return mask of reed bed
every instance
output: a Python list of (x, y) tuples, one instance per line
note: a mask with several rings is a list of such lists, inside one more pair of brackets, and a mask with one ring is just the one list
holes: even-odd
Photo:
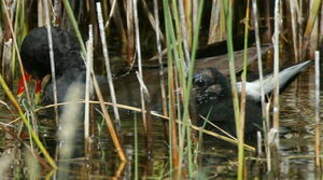
[[(257, 170), (281, 178), (280, 165), (283, 159), (280, 146), (279, 134), (280, 122), (280, 98), (278, 72), (284, 55), (292, 57), (290, 61), (297, 62), (313, 56), (313, 52), (322, 41), (322, 18), (322, 0), (314, 0), (311, 5), (308, 1), (268, 1), (258, 5), (256, 0), (243, 2), (229, 1), (207, 1), (201, 0), (183, 1), (155, 0), (150, 2), (145, 0), (121, 1), (114, 0), (93, 2), (60, 0), (46, 1), (16, 1), (2, 0), (0, 4), (0, 47), (1, 66), (0, 81), (2, 89), (1, 100), (11, 108), (13, 119), (3, 119), (0, 125), (5, 130), (1, 133), (10, 135), (10, 129), (17, 132), (21, 119), (29, 134), (25, 141), (20, 138), (20, 134), (14, 134), (11, 143), (18, 142), (27, 146), (27, 166), (32, 166), (29, 162), (38, 160), (41, 166), (35, 165), (28, 175), (31, 179), (45, 170), (48, 177), (67, 177), (74, 170), (69, 170), (74, 161), (66, 163), (65, 160), (72, 158), (69, 154), (59, 156), (55, 161), (49, 151), (51, 147), (44, 145), (46, 141), (35, 115), (44, 110), (54, 108), (57, 125), (72, 131), (69, 127), (77, 124), (69, 120), (74, 118), (65, 117), (66, 121), (62, 121), (64, 115), (59, 112), (60, 106), (79, 107), (79, 115), (83, 113), (85, 118), (71, 115), (78, 119), (84, 119), (84, 145), (85, 159), (82, 166), (85, 171), (79, 173), (84, 178), (90, 178), (96, 169), (94, 145), (98, 150), (101, 145), (94, 143), (100, 140), (97, 125), (101, 117), (105, 123), (106, 135), (112, 142), (108, 153), (117, 153), (113, 166), (115, 171), (104, 177), (140, 179), (141, 177), (161, 179), (178, 179), (207, 178), (213, 168), (203, 167), (203, 133), (233, 144), (236, 148), (235, 175), (236, 179), (248, 179), (252, 177), (248, 156), (256, 157), (256, 148), (246, 144), (245, 123), (246, 111), (246, 84), (248, 75), (247, 58), (248, 40), (250, 29), (254, 29), (257, 49), (257, 67), (261, 84), (264, 78), (263, 67), (273, 66), (276, 87), (273, 94), (273, 99), (265, 97), (263, 88), (261, 88), (261, 101), (264, 130), (252, 136), (258, 136), (256, 163), (267, 168)], [(227, 41), (229, 71), (237, 137), (218, 134), (195, 125), (195, 120), (200, 117), (192, 109), (195, 100), (192, 90), (198, 47), (223, 39)], [(38, 26), (47, 26), (52, 74), (55, 104), (45, 106), (37, 103), (33, 100), (24, 76), (23, 81), (26, 88), (26, 96), (19, 99), (14, 95), (16, 79), (25, 73), (19, 51), (23, 39), (29, 31)], [(78, 39), (86, 67), (85, 100), (76, 97), (72, 102), (57, 103), (55, 75), (55, 58), (52, 42), (51, 29), (55, 25), (73, 32)], [(113, 56), (121, 57), (124, 75), (137, 70), (135, 81), (138, 85), (139, 107), (121, 104), (116, 87), (121, 78), (115, 73)], [(315, 144), (315, 165), (320, 170), (322, 155), (320, 145), (321, 132), (320, 123), (319, 55), (317, 53), (315, 81), (315, 135), (312, 140)], [(153, 107), (157, 101), (147, 85), (144, 69), (152, 63), (148, 59), (157, 54), (157, 60), (153, 67), (158, 67), (158, 84), (161, 102), (161, 112), (155, 112)], [(242, 74), (238, 76), (235, 71), (234, 46), (233, 36), (244, 33), (244, 62)], [(163, 137), (168, 151), (162, 163), (155, 160), (158, 156), (156, 133), (160, 130), (155, 127), (156, 121), (162, 121), (162, 128), (166, 132)], [(133, 147), (132, 154), (128, 152), (126, 121), (123, 117), (125, 109), (134, 114), (132, 126)], [(273, 59), (265, 60), (261, 52), (261, 41), (273, 42)], [(109, 86), (110, 98), (105, 97), (99, 83), (98, 74), (104, 74)], [(5, 159), (3, 154), (4, 163), (0, 171), (2, 176), (10, 176), (9, 164), (12, 160), (12, 155)], [(236, 85), (237, 78), (242, 79), (242, 90), (240, 96)], [(140, 163), (144, 158), (145, 162), (152, 161), (147, 168), (142, 168)], [(75, 135), (59, 136), (65, 142)], [(108, 158), (102, 158), (103, 163), (109, 164)], [(210, 124), (207, 117), (203, 117), (206, 124)], [(92, 90), (98, 100), (93, 100)], [(67, 171), (55, 171), (58, 163), (58, 169)], [(104, 57), (101, 63), (98, 57)], [(22, 102), (25, 97), (27, 105)], [(32, 143), (21, 143), (28, 140)], [(263, 13), (260, 8), (267, 9)], [(117, 49), (115, 53), (109, 49)], [(98, 114), (95, 118), (90, 114)], [(37, 6), (37, 11), (32, 11)]]

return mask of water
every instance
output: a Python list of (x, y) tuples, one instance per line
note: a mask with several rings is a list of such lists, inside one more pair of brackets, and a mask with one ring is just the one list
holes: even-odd
[[(105, 127), (105, 122), (98, 116), (92, 131), (94, 135), (91, 138), (90, 150), (88, 154), (89, 159), (83, 158), (78, 158), (62, 161), (70, 163), (70, 169), (66, 172), (68, 176), (74, 179), (84, 178), (89, 179), (97, 179), (117, 177), (122, 177), (125, 179), (133, 179), (137, 168), (139, 177), (161, 178), (162, 179), (169, 175), (169, 153), (168, 140), (165, 134), (165, 129), (163, 125), (163, 120), (155, 118), (153, 121), (153, 131), (152, 158), (148, 154), (145, 141), (145, 136), (140, 119), (141, 115), (137, 113), (138, 125), (138, 150), (135, 145), (134, 112), (123, 110), (121, 117), (122, 121), (121, 140), (129, 162), (125, 164), (120, 161)], [(280, 119), (281, 127), (280, 152), (281, 156), (280, 173), (282, 179), (313, 179), (316, 175), (314, 164), (314, 73), (314, 68), (312, 67), (303, 73), (284, 90), (280, 97)], [(221, 143), (208, 140), (203, 144), (203, 148), (197, 153), (198, 173), (198, 177), (206, 177), (209, 179), (235, 179), (237, 166), (237, 154), (236, 149), (231, 145)], [(15, 141), (5, 141), (3, 137), (1, 141), (3, 145), (0, 151), (6, 151), (9, 149), (13, 149), (17, 158), (12, 162), (10, 167), (5, 172), (5, 177), (27, 177), (29, 172), (27, 165), (24, 161), (26, 153), (20, 150), (26, 148), (23, 146), (13, 146)], [(56, 143), (55, 128), (51, 119), (43, 120), (41, 122), (41, 131), (43, 140), (45, 140), (48, 150), (54, 155)], [(254, 153), (247, 153), (247, 173), (249, 177), (269, 178), (264, 169), (266, 165), (265, 161), (254, 161), (255, 157)], [(42, 166), (40, 175), (44, 177), (51, 177), (55, 176), (49, 169)], [(119, 101), (128, 102), (127, 98)], [(139, 88), (128, 88), (129, 92), (134, 89)], [(131, 85), (132, 80), (127, 83)], [(125, 97), (130, 97), (126, 93)], [(0, 114), (4, 118), (4, 113)], [(64, 169), (59, 169), (59, 171), (64, 171)], [(138, 157), (138, 163), (135, 162)], [(321, 105), (321, 112), (323, 108)]]

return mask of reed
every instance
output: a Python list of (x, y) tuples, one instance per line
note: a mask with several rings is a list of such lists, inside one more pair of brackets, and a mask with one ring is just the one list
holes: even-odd
[[(50, 18), (48, 6), (47, 0), (43, 0), (43, 4), (45, 11), (45, 22), (47, 31), (47, 35), (49, 47), (50, 64), (51, 70), (51, 75), (53, 83), (53, 90), (54, 104), (57, 104), (57, 90), (56, 81), (55, 64), (53, 48), (53, 41), (52, 37), (51, 28)], [(55, 118), (57, 125), (59, 122), (59, 117), (58, 110), (55, 106), (54, 111), (55, 109)]]
[[(98, 21), (101, 39), (103, 55), (104, 57), (106, 70), (107, 74), (107, 78), (111, 95), (112, 102), (115, 104), (117, 103), (114, 85), (112, 81), (112, 75), (111, 70), (109, 57), (107, 44), (106, 40), (106, 36), (104, 28), (102, 12), (101, 8), (101, 4), (99, 2), (95, 4), (97, 5), (97, 11)], [(118, 131), (120, 131), (121, 125), (120, 117), (118, 109), (116, 106), (113, 106), (113, 109), (115, 117), (116, 126)]]
[(244, 57), (243, 67), (243, 71), (241, 76), (242, 82), (242, 89), (240, 97), (240, 109), (239, 126), (239, 131), (237, 131), (239, 144), (238, 145), (238, 170), (237, 175), (238, 173), (238, 179), (242, 180), (245, 176), (246, 178), (245, 169), (245, 159), (244, 146), (243, 148), (244, 142), (244, 136), (245, 132), (244, 131), (245, 127), (246, 101), (246, 83), (247, 73), (248, 49), (247, 51), (248, 45), (248, 36), (249, 28), (248, 21), (249, 23), (250, 5), (250, 1), (248, 0), (247, 3), (246, 13), (245, 22), (244, 43), (244, 54), (243, 59)]
[(320, 137), (321, 133), (320, 114), (320, 53), (321, 52), (317, 51), (315, 53), (315, 121), (316, 125), (315, 130), (315, 164), (318, 169), (321, 168), (321, 160), (320, 156), (321, 144)]
[(85, 148), (85, 153), (88, 154), (89, 145), (90, 138), (89, 140), (90, 134), (90, 94), (93, 90), (93, 85), (91, 79), (91, 73), (93, 70), (93, 26), (91, 25), (89, 25), (89, 38), (86, 44), (87, 48), (86, 61), (87, 62), (86, 67), (86, 76), (85, 89), (85, 93), (84, 120), (84, 128)]
[(64, 7), (66, 11), (70, 21), (72, 25), (77, 38), (78, 38), (81, 48), (82, 52), (85, 57), (86, 54), (86, 50), (83, 39), (80, 32), (78, 25), (78, 23), (75, 18), (73, 11), (70, 4), (68, 0), (64, 0), (62, 1), (64, 6)]
[[(52, 78), (55, 82), (54, 58), (50, 25), (67, 26), (71, 24), (81, 46), (87, 67), (86, 97), (84, 101), (72, 102), (80, 105), (85, 102), (85, 142), (89, 141), (91, 124), (89, 113), (91, 104), (100, 104), (108, 130), (121, 161), (128, 160), (123, 148), (125, 144), (119, 137), (119, 133), (124, 131), (118, 111), (124, 109), (141, 113), (144, 120), (145, 137), (148, 143), (150, 153), (154, 151), (153, 147), (154, 128), (149, 116), (161, 118), (168, 126), (169, 155), (167, 160), (156, 172), (158, 179), (171, 178), (176, 179), (195, 178), (200, 174), (199, 169), (204, 168), (198, 160), (202, 142), (196, 143), (194, 137), (196, 131), (200, 134), (207, 134), (238, 146), (238, 165), (237, 176), (239, 180), (247, 177), (249, 169), (245, 156), (246, 151), (255, 152), (255, 148), (245, 144), (244, 140), (245, 102), (246, 104), (245, 83), (242, 83), (242, 92), (240, 98), (235, 87), (236, 75), (234, 71), (233, 45), (232, 38), (235, 28), (240, 26), (238, 20), (240, 16), (244, 16), (249, 23), (249, 0), (246, 11), (243, 7), (238, 11), (239, 2), (233, 1), (218, 1), (206, 2), (213, 7), (204, 6), (203, 0), (185, 1), (166, 0), (160, 1), (155, 0), (151, 2), (145, 0), (119, 1), (115, 0), (101, 1), (95, 6), (96, 2), (86, 1), (70, 1), (66, 0), (42, 1), (35, 2), (38, 7), (38, 12), (31, 15), (33, 6), (24, 1), (10, 1), (3, 0), (0, 4), (0, 47), (1, 67), (0, 82), (11, 103), (16, 109), (18, 116), (11, 108), (10, 113), (17, 118), (13, 122), (22, 120), (29, 131), (32, 142), (28, 148), (35, 153), (33, 141), (52, 167), (56, 168), (56, 163), (49, 155), (37, 134), (38, 127), (34, 114), (41, 110), (54, 107), (58, 118), (57, 110), (59, 106), (71, 104), (71, 102), (57, 103), (47, 106), (36, 107), (25, 83), (28, 104), (22, 108), (12, 93), (13, 82), (8, 77), (14, 78), (18, 70), (22, 75), (24, 72), (19, 54), (19, 47), (29, 28), (37, 24), (31, 21), (37, 19), (39, 24), (47, 25), (52, 69)], [(259, 156), (266, 156), (266, 162), (258, 161), (267, 164), (267, 171), (279, 174), (279, 146), (273, 148), (272, 144), (279, 145), (278, 130), (280, 125), (279, 118), (279, 87), (277, 77), (282, 49), (291, 45), (296, 61), (303, 60), (306, 55), (305, 48), (309, 47), (309, 37), (321, 27), (315, 25), (319, 20), (321, 0), (314, 0), (311, 4), (306, 1), (275, 1), (275, 7), (269, 7), (270, 1), (265, 1), (267, 7), (264, 12), (257, 13), (258, 7), (253, 0), (253, 19), (255, 30), (258, 55), (258, 68), (261, 83), (263, 78), (263, 66), (260, 42), (259, 26), (266, 23), (269, 33), (274, 23), (274, 68), (277, 85), (274, 95), (273, 104), (274, 119), (272, 128), (270, 120), (270, 103), (266, 103), (262, 87), (261, 94), (262, 113), (264, 121), (264, 130), (265, 152), (260, 151), (263, 147), (262, 143), (257, 143)], [(235, 112), (237, 138), (218, 134), (193, 125), (190, 106), (192, 100), (191, 93), (196, 51), (199, 43), (211, 43), (224, 38), (227, 34), (228, 41), (230, 76)], [(141, 94), (141, 108), (118, 104), (112, 81), (112, 75), (108, 49), (109, 47), (110, 33), (116, 32), (120, 34), (121, 44), (121, 54), (127, 56), (126, 61), (130, 70), (138, 67), (139, 72), (137, 76)], [(162, 102), (162, 114), (151, 110), (149, 104), (155, 102), (149, 98), (151, 93), (147, 90), (142, 71), (145, 55), (145, 47), (144, 43), (147, 27), (141, 26), (145, 24), (155, 33), (155, 40), (159, 70)], [(90, 62), (96, 52), (101, 52), (98, 43), (102, 44), (102, 54), (105, 60), (105, 70), (109, 84), (109, 88), (112, 95), (112, 102), (105, 102)], [(141, 177), (140, 138), (138, 121), (136, 116), (133, 123), (134, 129), (134, 154), (135, 162), (131, 164), (133, 172), (132, 177), (137, 180)], [(319, 93), (318, 72), (316, 72), (316, 104), (315, 125), (315, 164), (320, 167), (321, 159), (320, 148)], [(85, 46), (80, 31), (89, 24), (93, 24), (89, 31), (89, 43)], [(94, 89), (100, 101), (90, 101), (91, 78), (93, 78)], [(123, 176), (125, 166), (123, 162), (115, 173), (118, 178)], [(280, 37), (284, 37), (286, 29), (292, 32), (286, 36), (292, 39), (292, 43), (286, 42)], [(115, 118), (119, 123), (113, 123), (107, 108), (113, 109)], [(246, 62), (245, 60), (241, 81), (246, 82)], [(1, 123), (2, 128), (6, 134), (11, 133), (5, 124)], [(246, 47), (248, 35), (246, 22), (244, 31)], [(199, 33), (200, 29), (208, 31), (205, 38)], [(25, 114), (31, 113), (32, 127)], [(16, 134), (15, 140), (23, 142)], [(167, 52), (167, 64), (163, 57)], [(270, 14), (273, 9), (275, 18)], [(13, 38), (10, 46), (8, 39)], [(8, 42), (9, 46), (5, 47), (4, 42)], [(201, 23), (208, 21), (210, 25)], [(247, 52), (243, 58), (247, 60)], [(245, 15), (240, 14), (245, 10)], [(53, 175), (49, 173), (48, 178)], [(206, 119), (205, 123), (210, 124)]]
[(0, 83), (6, 94), (12, 103), (15, 107), (19, 114), (19, 115), (23, 121), (24, 125), (26, 126), (28, 130), (31, 135), (32, 139), (34, 140), (36, 144), (39, 148), (41, 152), (42, 152), (49, 163), (53, 168), (57, 168), (57, 167), (55, 162), (49, 154), (45, 147), (41, 142), (38, 136), (35, 132), (32, 127), (29, 123), (26, 117), (23, 112), (23, 111), (12, 92), (10, 90), (3, 78), (1, 74), (0, 75)]

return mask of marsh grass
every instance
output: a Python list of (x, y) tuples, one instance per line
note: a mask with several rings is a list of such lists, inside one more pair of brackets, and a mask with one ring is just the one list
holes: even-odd
[[(157, 178), (162, 179), (166, 177), (176, 179), (199, 177), (204, 171), (199, 162), (199, 152), (202, 143), (195, 140), (195, 132), (208, 134), (234, 144), (238, 146), (237, 157), (238, 161), (237, 176), (239, 180), (249, 176), (244, 154), (246, 150), (255, 151), (255, 148), (245, 144), (244, 140), (245, 92), (239, 97), (235, 87), (236, 77), (234, 70), (233, 46), (232, 37), (241, 26), (236, 20), (240, 18), (241, 13), (244, 19), (245, 47), (248, 38), (248, 25), (252, 18), (255, 27), (258, 56), (258, 66), (261, 82), (263, 69), (260, 47), (259, 28), (263, 24), (267, 24), (269, 33), (274, 27), (274, 58), (274, 70), (277, 75), (279, 65), (280, 49), (285, 44), (281, 39), (283, 32), (280, 32), (286, 19), (291, 17), (292, 33), (287, 35), (292, 37), (293, 56), (298, 60), (302, 60), (305, 55), (305, 49), (313, 32), (314, 25), (318, 20), (320, 13), (319, 9), (321, 1), (315, 0), (310, 7), (305, 1), (276, 1), (275, 7), (268, 7), (269, 1), (266, 1), (268, 11), (258, 14), (256, 4), (253, 4), (253, 14), (249, 8), (249, 0), (247, 7), (241, 6), (241, 11), (235, 12), (240, 3), (232, 1), (214, 1), (210, 2), (202, 0), (184, 1), (172, 1), (166, 0), (149, 2), (144, 0), (122, 1), (111, 0), (102, 2), (96, 6), (94, 2), (84, 2), (63, 0), (62, 2), (56, 0), (51, 3), (44, 1), (37, 2), (38, 10), (36, 18), (27, 14), (34, 5), (27, 1), (14, 1), (10, 4), (3, 0), (1, 4), (0, 18), (5, 21), (0, 21), (1, 47), (12, 38), (12, 45), (0, 51), (2, 66), (7, 53), (7, 59), (11, 59), (9, 71), (1, 70), (6, 74), (0, 74), (0, 83), (9, 100), (30, 133), (30, 137), (37, 145), (31, 149), (36, 153), (38, 148), (52, 167), (56, 169), (56, 162), (51, 158), (36, 132), (38, 127), (33, 114), (43, 109), (69, 104), (70, 102), (61, 103), (35, 108), (25, 81), (27, 99), (30, 109), (24, 110), (16, 99), (12, 91), (13, 82), (8, 78), (2, 78), (24, 73), (19, 52), (19, 47), (29, 28), (33, 28), (35, 23), (30, 21), (46, 22), (48, 28), (51, 23), (61, 26), (71, 26), (79, 42), (86, 64), (97, 51), (101, 45), (105, 61), (106, 73), (112, 96), (112, 103), (105, 101), (95, 76), (94, 70), (88, 66), (88, 72), (87, 80), (91, 76), (99, 101), (91, 101), (88, 93), (86, 100), (86, 123), (85, 142), (98, 134), (90, 134), (89, 129), (94, 126), (89, 119), (89, 104), (99, 104), (108, 130), (107, 134), (111, 135), (114, 146), (110, 151), (116, 151), (121, 161), (114, 176), (121, 177), (125, 171), (126, 162), (129, 158), (125, 151), (123, 141), (120, 134), (123, 130), (118, 111), (124, 109), (141, 113), (145, 131), (145, 139), (150, 145), (146, 150), (154, 151), (152, 138), (154, 133), (153, 122), (146, 116), (158, 117), (168, 124), (168, 134), (165, 138), (168, 146), (168, 160), (156, 172)], [(196, 50), (200, 44), (213, 42), (225, 37), (228, 41), (228, 51), (231, 83), (236, 122), (237, 139), (232, 138), (214, 133), (193, 125), (192, 120), (190, 105), (194, 100), (191, 93), (195, 62)], [(111, 38), (113, 28), (117, 29), (117, 36), (122, 44), (120, 52), (126, 57), (126, 63), (131, 70), (138, 61), (138, 79), (141, 91), (141, 108), (118, 104), (114, 91), (108, 49), (109, 38)], [(153, 99), (145, 99), (150, 92), (144, 92), (145, 82), (142, 72), (145, 62), (144, 52), (147, 48), (142, 42), (148, 32), (146, 26), (150, 27), (156, 38), (154, 46), (157, 54), (161, 80), (160, 82), (162, 103), (162, 114), (151, 111), (146, 102), (153, 102)], [(267, 171), (277, 171), (277, 164), (281, 160), (272, 156), (279, 155), (279, 151), (272, 150), (270, 128), (279, 129), (279, 93), (277, 85), (274, 97), (274, 121), (270, 124), (270, 103), (266, 104), (262, 94), (262, 103), (265, 132), (264, 136)], [(134, 154), (135, 160), (132, 177), (139, 179), (141, 175), (140, 166), (140, 158), (139, 133), (141, 127), (134, 116)], [(80, 27), (86, 27), (92, 23), (93, 31), (89, 30), (90, 42), (86, 50), (84, 42), (87, 38), (80, 32), (88, 32)], [(320, 134), (317, 129), (316, 138), (316, 165), (319, 166), (320, 158), (319, 138)], [(33, 128), (23, 112), (31, 112)], [(246, 82), (246, 60), (241, 80)], [(285, 16), (283, 8), (288, 8), (290, 13), (288, 17), (280, 19)], [(107, 110), (108, 105), (112, 107), (114, 116)], [(78, 5), (83, 8), (77, 13), (74, 8)], [(167, 60), (163, 59), (163, 47), (167, 55)], [(84, 21), (79, 17), (90, 17)], [(270, 10), (275, 9), (275, 13), (270, 14)], [(51, 50), (51, 60), (55, 59)], [(262, 149), (262, 144), (257, 146)], [(118, 122), (113, 121), (114, 117)]]

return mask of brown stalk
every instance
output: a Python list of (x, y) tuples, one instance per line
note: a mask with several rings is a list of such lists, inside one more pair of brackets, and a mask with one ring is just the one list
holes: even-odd
[(179, 171), (180, 165), (179, 166), (180, 159), (178, 143), (177, 138), (178, 140), (177, 134), (176, 117), (177, 119), (176, 112), (176, 106), (175, 108), (176, 102), (176, 96), (175, 94), (176, 88), (174, 88), (174, 75), (173, 77), (174, 72), (170, 72), (173, 71), (173, 66), (169, 66), (168, 69), (169, 73), (168, 74), (169, 94), (169, 121), (169, 130), (170, 138), (171, 150), (172, 166), (174, 170), (174, 173), (175, 177), (180, 177)]
[(134, 27), (134, 17), (133, 12), (134, 8), (133, 1), (131, 0), (125, 0), (124, 4), (126, 5), (125, 10), (126, 10), (127, 26), (127, 31), (126, 36), (125, 38), (127, 39), (126, 44), (127, 62), (130, 67), (132, 67), (135, 62), (134, 56), (135, 50), (135, 39), (134, 34), (135, 36)]
[[(162, 100), (162, 104), (163, 114), (166, 116), (168, 116), (167, 105), (166, 93), (166, 89), (164, 72), (164, 66), (162, 60), (162, 51), (161, 40), (159, 31), (155, 31), (156, 33), (156, 39), (158, 54), (158, 60), (160, 68), (159, 74), (160, 78), (161, 96)], [(158, 4), (157, 0), (154, 0), (154, 8), (155, 24), (156, 28), (154, 29), (160, 29), (160, 24), (158, 10)]]
[(298, 62), (300, 57), (299, 58), (299, 53), (297, 37), (297, 33), (296, 29), (297, 31), (296, 16), (296, 12), (297, 2), (292, 0), (289, 0), (290, 8), (291, 19), (292, 27), (293, 44), (295, 58), (296, 60), (296, 62)]
[[(112, 75), (111, 70), (110, 63), (106, 38), (103, 22), (103, 19), (101, 5), (99, 2), (95, 5), (97, 5), (97, 12), (99, 27), (101, 39), (103, 55), (104, 55), (105, 64), (107, 76), (111, 98), (112, 102), (115, 104), (117, 103), (114, 85), (112, 79)], [(117, 125), (117, 130), (120, 130), (121, 126), (120, 116), (119, 113), (118, 109), (114, 104), (113, 109), (115, 117), (115, 121)]]
[(97, 81), (94, 73), (93, 70), (91, 70), (92, 80), (96, 94), (99, 100), (100, 106), (102, 110), (104, 118), (106, 121), (108, 130), (110, 134), (114, 145), (119, 156), (122, 161), (127, 161), (127, 159), (124, 150), (121, 145), (119, 136), (117, 132), (114, 127), (114, 125), (111, 119), (109, 114), (104, 105), (104, 99), (101, 91)]
[(120, 142), (120, 140), (119, 136), (114, 127), (114, 125), (111, 119), (109, 114), (104, 105), (104, 100), (103, 96), (95, 76), (94, 72), (92, 71), (91, 73), (95, 91), (97, 96), (98, 97), (100, 106), (107, 124), (107, 127), (112, 139), (114, 145), (119, 156), (122, 161), (127, 161), (127, 159), (123, 148)]

